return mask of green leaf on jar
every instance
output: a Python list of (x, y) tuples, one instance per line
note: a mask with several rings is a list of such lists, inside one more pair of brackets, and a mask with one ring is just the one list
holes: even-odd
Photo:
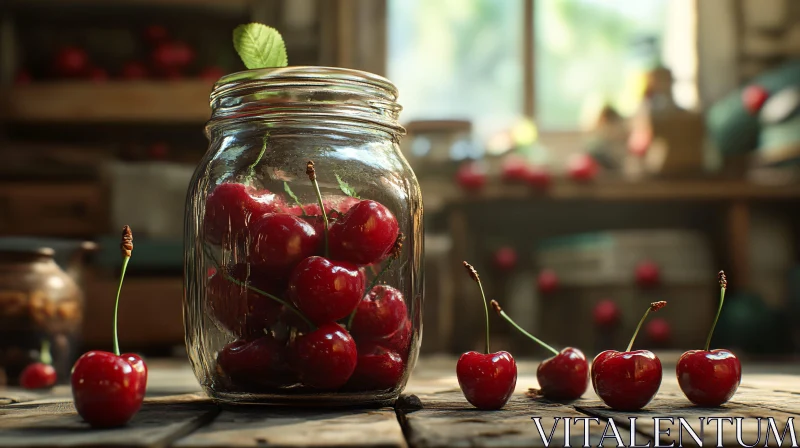
[(346, 195), (357, 199), (361, 199), (355, 190), (348, 184), (337, 174), (335, 174), (340, 190)]
[(233, 32), (233, 40), (234, 46), (247, 69), (255, 69), (277, 67), (284, 67), (288, 65), (288, 59), (285, 44), (282, 37), (278, 31), (271, 27), (258, 23), (251, 23), (237, 26)]

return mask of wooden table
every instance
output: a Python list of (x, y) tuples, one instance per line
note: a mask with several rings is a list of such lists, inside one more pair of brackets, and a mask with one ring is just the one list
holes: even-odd
[[(218, 407), (202, 394), (187, 364), (179, 361), (152, 360), (148, 396), (142, 409), (127, 427), (110, 430), (91, 430), (77, 415), (71, 402), (68, 387), (61, 386), (47, 393), (35, 393), (14, 389), (0, 389), (0, 447), (69, 446), (157, 447), (302, 446), (415, 447), (482, 446), (515, 447), (545, 446), (533, 417), (538, 417), (545, 436), (549, 436), (554, 424), (558, 420), (550, 446), (564, 446), (564, 418), (589, 418), (590, 446), (597, 446), (606, 430), (605, 446), (617, 446), (609, 421), (613, 421), (624, 446), (629, 446), (631, 438), (629, 417), (637, 417), (636, 442), (645, 446), (654, 436), (653, 417), (674, 417), (675, 423), (662, 422), (661, 430), (671, 429), (671, 436), (661, 435), (662, 444), (677, 440), (678, 417), (684, 417), (707, 446), (716, 446), (716, 421), (706, 425), (702, 436), (698, 418), (743, 417), (743, 441), (751, 445), (756, 440), (758, 422), (754, 417), (773, 417), (780, 433), (790, 418), (800, 417), (800, 368), (788, 364), (772, 365), (745, 363), (744, 381), (732, 402), (719, 409), (694, 408), (680, 393), (674, 375), (674, 363), (665, 362), (665, 377), (659, 394), (644, 411), (630, 413), (616, 412), (604, 406), (590, 390), (581, 400), (568, 404), (561, 404), (525, 395), (529, 387), (537, 387), (534, 362), (520, 362), (516, 394), (502, 411), (477, 411), (465, 401), (458, 387), (455, 375), (455, 359), (449, 356), (421, 359), (403, 396), (394, 408), (310, 410), (255, 407)], [(569, 437), (572, 446), (582, 446), (584, 441), (583, 420), (573, 421)], [(734, 426), (723, 420), (723, 441), (726, 446), (737, 446)], [(761, 438), (758, 446), (763, 446), (769, 422), (761, 421)], [(683, 445), (692, 446), (694, 442), (688, 432), (683, 432)], [(792, 446), (788, 430), (783, 446)], [(768, 446), (777, 446), (771, 432)], [(412, 394), (420, 399), (422, 407), (418, 406)]]

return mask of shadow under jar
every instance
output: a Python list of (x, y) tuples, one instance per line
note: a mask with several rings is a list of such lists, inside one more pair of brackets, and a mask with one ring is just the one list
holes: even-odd
[[(423, 291), (423, 208), (418, 181), (398, 147), (404, 130), (398, 123), (397, 88), (386, 79), (366, 72), (327, 67), (287, 67), (246, 71), (225, 76), (217, 82), (211, 94), (212, 116), (205, 129), (211, 145), (196, 171), (188, 191), (186, 216), (184, 317), (187, 348), (196, 377), (209, 396), (221, 402), (296, 405), (349, 405), (388, 403), (398, 398), (416, 361), (421, 335)], [(306, 170), (311, 160), (324, 207), (319, 206), (316, 189)]]

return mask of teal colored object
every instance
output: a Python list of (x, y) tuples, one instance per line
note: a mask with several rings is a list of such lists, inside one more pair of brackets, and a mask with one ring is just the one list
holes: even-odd
[(726, 297), (722, 313), (711, 344), (711, 349), (720, 348), (726, 348), (734, 350), (740, 350), (757, 355), (784, 353), (790, 351), (786, 313), (768, 308), (760, 297), (751, 293), (739, 293)]
[[(763, 127), (757, 115), (752, 115), (745, 110), (742, 98), (744, 86), (730, 94), (711, 107), (707, 113), (706, 120), (709, 136), (717, 148), (725, 155), (743, 154), (754, 150), (759, 147), (759, 136)], [(790, 86), (800, 86), (800, 60), (787, 63), (776, 69), (757, 77), (750, 81), (747, 85), (758, 84), (771, 94)]]

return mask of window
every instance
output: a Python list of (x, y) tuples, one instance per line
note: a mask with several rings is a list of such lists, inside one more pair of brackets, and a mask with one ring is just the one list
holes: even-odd
[[(471, 119), (476, 137), (485, 138), (495, 131), (507, 128), (523, 115), (526, 91), (534, 96), (536, 123), (542, 131), (578, 130), (595, 115), (606, 102), (625, 114), (633, 113), (638, 104), (644, 82), (643, 71), (660, 62), (673, 69), (676, 81), (676, 98), (682, 106), (691, 106), (696, 93), (693, 67), (695, 63), (692, 0), (392, 0), (388, 0), (388, 75), (400, 88), (404, 121), (423, 119)], [(522, 53), (526, 31), (525, 4), (533, 1), (533, 17), (526, 22), (532, 24), (534, 39), (534, 67), (525, 67)], [(534, 89), (524, 89), (525, 70), (533, 70)]]
[(400, 89), (400, 103), (405, 107), (401, 116), (404, 121), (427, 119), (470, 119), (476, 134), (484, 136), (507, 126), (522, 115), (523, 91), (522, 44), (523, 40), (522, 0), (388, 0), (388, 76)]

